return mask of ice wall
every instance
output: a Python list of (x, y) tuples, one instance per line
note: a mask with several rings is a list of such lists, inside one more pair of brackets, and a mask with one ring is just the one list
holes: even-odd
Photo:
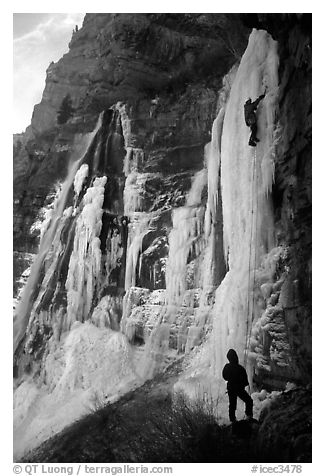
[[(267, 32), (253, 30), (249, 39), (248, 47), (242, 58), (232, 85), (228, 99), (224, 106), (225, 112), (220, 111), (219, 120), (222, 124), (221, 142), (213, 141), (208, 155), (214, 158), (213, 167), (209, 166), (208, 184), (217, 182), (217, 169), (220, 162), (220, 172), (223, 220), (224, 255), (228, 268), (227, 273), (215, 293), (215, 303), (211, 311), (212, 331), (207, 341), (192, 360), (192, 368), (184, 377), (182, 385), (190, 394), (195, 382), (199, 379), (204, 387), (215, 395), (217, 391), (216, 386), (218, 380), (223, 390), (224, 383), (220, 382), (221, 371), (226, 361), (226, 353), (229, 348), (235, 348), (239, 355), (240, 361), (245, 364), (250, 372), (254, 363), (248, 358), (252, 323), (260, 317), (261, 310), (256, 299), (256, 291), (263, 282), (258, 282), (257, 273), (263, 258), (274, 246), (274, 236), (273, 215), (270, 193), (273, 180), (275, 149), (278, 131), (275, 119), (276, 115), (278, 84), (278, 67), (277, 44)], [(266, 90), (266, 96), (259, 106), (257, 114), (259, 143), (256, 148), (248, 146), (250, 131), (244, 120), (244, 104), (249, 97), (254, 100)], [(215, 189), (212, 185), (206, 215), (213, 217), (214, 202), (218, 199)], [(210, 232), (210, 219), (206, 224), (206, 233)], [(220, 130), (221, 126), (217, 121), (214, 127)]]
[[(277, 103), (278, 81), (278, 67), (277, 44), (267, 32), (254, 30), (250, 37), (247, 49), (242, 58), (226, 107), (221, 144), (221, 183), (223, 206), (224, 240), (225, 255), (228, 260), (229, 271), (222, 286), (216, 292), (216, 304), (214, 310), (216, 322), (213, 328), (213, 335), (218, 343), (219, 355), (217, 359), (217, 370), (221, 367), (227, 348), (234, 347), (238, 350), (241, 360), (244, 360), (244, 353), (247, 349), (247, 341), (252, 319), (252, 301), (254, 273), (261, 263), (261, 259), (274, 245), (273, 211), (269, 194), (273, 180), (274, 166), (274, 148), (277, 140), (275, 118), (275, 111)], [(254, 100), (266, 90), (266, 96), (260, 104), (257, 114), (259, 142), (255, 149), (247, 145), (250, 132), (243, 119), (243, 106), (248, 96)]]

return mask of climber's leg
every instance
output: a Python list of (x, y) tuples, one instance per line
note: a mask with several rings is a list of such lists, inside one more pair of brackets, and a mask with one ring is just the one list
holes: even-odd
[(250, 126), (251, 130), (251, 134), (250, 136), (248, 145), (255, 147), (256, 145), (256, 143), (254, 139), (254, 135), (256, 135), (256, 126), (254, 130), (254, 125), (252, 125)]
[(255, 123), (251, 125), (251, 141), (257, 143), (255, 142), (259, 142), (259, 139), (257, 137), (257, 123)]
[(248, 394), (244, 389), (239, 392), (238, 391), (238, 396), (241, 400), (245, 402), (245, 413), (247, 417), (252, 417), (253, 415), (253, 401), (249, 394)]
[(237, 400), (237, 396), (236, 392), (232, 392), (228, 390), (229, 404), (229, 418), (231, 422), (235, 422), (236, 420), (236, 415)]

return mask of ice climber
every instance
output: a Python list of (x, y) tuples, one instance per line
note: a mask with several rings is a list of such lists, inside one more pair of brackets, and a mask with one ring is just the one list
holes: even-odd
[(255, 147), (257, 142), (259, 142), (259, 140), (256, 135), (257, 133), (257, 124), (256, 111), (260, 101), (265, 97), (265, 92), (264, 94), (259, 96), (253, 103), (250, 97), (246, 102), (244, 106), (244, 113), (246, 125), (251, 128), (251, 134), (248, 145)]
[(238, 397), (245, 402), (245, 413), (248, 419), (253, 418), (253, 400), (245, 390), (245, 387), (249, 385), (246, 371), (244, 367), (239, 364), (237, 354), (235, 350), (231, 349), (227, 352), (227, 357), (229, 361), (224, 367), (222, 373), (223, 378), (227, 381), (227, 388), (229, 400), (229, 417), (231, 422), (236, 422), (236, 417), (237, 397)]

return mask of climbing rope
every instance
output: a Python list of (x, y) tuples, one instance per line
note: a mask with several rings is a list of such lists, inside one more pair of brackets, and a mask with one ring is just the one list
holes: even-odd
[[(252, 215), (250, 235), (249, 256), (248, 278), (247, 293), (247, 310), (246, 333), (245, 349), (244, 358), (244, 365), (246, 369), (247, 363), (248, 351), (250, 338), (252, 329), (253, 315), (255, 297), (254, 295), (254, 291), (256, 268), (256, 246), (255, 249), (255, 253), (253, 267), (253, 279), (252, 288), (251, 287), (251, 273), (252, 251), (253, 232), (254, 226), (254, 197), (256, 197), (255, 229), (255, 240), (257, 236), (257, 222), (258, 200), (257, 186), (256, 173), (257, 173), (256, 166), (257, 156), (256, 147), (254, 147), (254, 152), (252, 168), (251, 200), (251, 217)], [(250, 296), (250, 288), (253, 292), (253, 296), (252, 305), (250, 306), (251, 301)], [(252, 313), (251, 320), (249, 318)]]
[[(255, 170), (256, 168), (255, 177), (255, 188), (256, 206), (255, 211), (256, 209), (255, 216), (255, 243), (257, 239), (258, 221), (259, 214), (258, 212), (259, 208), (257, 207), (259, 206), (258, 199), (259, 198), (258, 193), (258, 186), (259, 180), (258, 173), (258, 169), (256, 165), (256, 148), (255, 151)], [(253, 280), (253, 295), (252, 312), (252, 316), (250, 324), (250, 327), (248, 335), (248, 346), (251, 337), (253, 322), (254, 314), (253, 316), (255, 301), (255, 294), (254, 290), (256, 281), (257, 257), (257, 251), (256, 253), (257, 245), (255, 248), (254, 259)]]

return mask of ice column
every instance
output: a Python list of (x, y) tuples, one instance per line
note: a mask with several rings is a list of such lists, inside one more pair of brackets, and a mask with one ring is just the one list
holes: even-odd
[(169, 252), (166, 270), (166, 278), (167, 300), (168, 304), (181, 304), (181, 300), (186, 289), (187, 262), (191, 251), (195, 257), (202, 251), (203, 247), (200, 238), (202, 236), (204, 219), (204, 208), (201, 203), (201, 198), (203, 190), (207, 182), (206, 168), (196, 173), (191, 188), (187, 197), (186, 205), (173, 210), (172, 221), (173, 219), (173, 227), (168, 237), (169, 245)]
[(74, 189), (76, 197), (79, 195), (82, 189), (83, 184), (87, 177), (89, 172), (89, 168), (88, 164), (83, 164), (77, 172), (75, 177), (74, 180)]
[[(274, 158), (277, 130), (275, 122), (275, 111), (277, 103), (278, 81), (278, 67), (277, 44), (266, 31), (253, 30), (246, 51), (243, 56), (234, 81), (226, 107), (221, 144), (221, 183), (223, 207), (225, 257), (228, 261), (229, 271), (221, 285), (216, 291), (214, 312), (213, 345), (217, 350), (216, 373), (220, 371), (228, 347), (236, 348), (242, 361), (247, 345), (247, 335), (251, 329), (254, 270), (259, 266), (261, 259), (273, 246), (273, 216), (269, 193), (273, 182)], [(256, 148), (248, 146), (250, 131), (244, 121), (243, 106), (249, 96), (254, 100), (266, 90), (266, 96), (259, 106), (257, 115), (258, 123), (258, 136), (260, 140)]]
[[(259, 267), (263, 258), (274, 246), (274, 229), (272, 205), (270, 198), (270, 191), (273, 181), (275, 149), (279, 130), (275, 121), (278, 87), (278, 67), (277, 44), (267, 32), (254, 30), (250, 36), (248, 46), (242, 58), (232, 85), (225, 109), (221, 138), (220, 158), (221, 170), (220, 174), (222, 202), (224, 254), (228, 267), (228, 271), (215, 293), (215, 303), (211, 312), (212, 322), (212, 332), (209, 338), (192, 361), (192, 375), (202, 374), (203, 379), (209, 372), (214, 378), (221, 379), (221, 371), (226, 360), (225, 356), (229, 348), (236, 348), (240, 361), (250, 366), (250, 362), (246, 360), (246, 353), (253, 320), (260, 316), (254, 316), (253, 296), (257, 268)], [(248, 146), (250, 131), (244, 120), (244, 104), (250, 96), (253, 101), (266, 90), (266, 96), (260, 103), (257, 113), (259, 142), (256, 148)], [(205, 227), (206, 236), (210, 232), (217, 189), (209, 188)], [(217, 164), (208, 163), (209, 173), (208, 183), (218, 183), (216, 177)]]
[(94, 293), (100, 276), (101, 264), (101, 255), (99, 234), (102, 226), (102, 208), (104, 197), (105, 185), (107, 181), (107, 177), (101, 177), (94, 180), (93, 186), (88, 189), (82, 201), (82, 210), (77, 220), (74, 243), (69, 265), (69, 269), (66, 283), (68, 306), (67, 305), (68, 322), (70, 325), (77, 320), (84, 321), (87, 317), (91, 308)]
[(142, 252), (142, 245), (143, 239), (150, 230), (150, 225), (152, 218), (152, 214), (148, 213), (134, 212), (132, 218), (132, 223), (129, 224), (128, 246), (127, 253), (126, 266), (125, 289), (128, 290), (132, 286), (136, 286), (136, 273), (139, 257)]

